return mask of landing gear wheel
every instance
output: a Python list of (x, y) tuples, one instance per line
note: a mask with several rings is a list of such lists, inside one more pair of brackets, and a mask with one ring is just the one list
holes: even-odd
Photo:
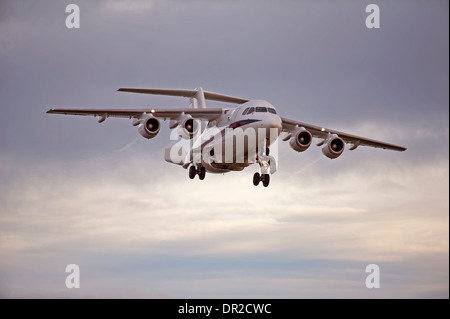
[(269, 147), (266, 147), (266, 154), (264, 155), (269, 156), (270, 155), (270, 151)]
[(270, 179), (270, 175), (268, 174), (263, 174), (261, 177), (263, 184), (264, 187), (267, 187), (269, 185)]
[(206, 174), (206, 170), (205, 167), (201, 166), (203, 167), (200, 167), (199, 178), (200, 180), (204, 180)]
[(189, 171), (189, 177), (190, 179), (194, 179), (197, 172), (196, 173), (196, 169), (195, 166), (190, 166)]
[(260, 181), (261, 181), (261, 177), (259, 173), (257, 172), (256, 172), (253, 177), (253, 184), (256, 186), (258, 186)]

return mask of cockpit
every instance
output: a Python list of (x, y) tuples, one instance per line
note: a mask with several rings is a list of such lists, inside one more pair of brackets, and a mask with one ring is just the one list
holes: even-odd
[(258, 106), (256, 107), (249, 107), (245, 109), (242, 113), (242, 115), (247, 115), (252, 114), (255, 112), (263, 113), (268, 112), (273, 114), (277, 114), (276, 110), (274, 108)]

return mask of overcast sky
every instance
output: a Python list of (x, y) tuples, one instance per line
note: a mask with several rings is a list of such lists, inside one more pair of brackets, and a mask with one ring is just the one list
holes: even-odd
[[(0, 1), (0, 286), (0, 298), (35, 297), (54, 298), (103, 297), (172, 298), (315, 298), (449, 298), (449, 9), (447, 0), (389, 1), (199, 1), (74, 1), (81, 10), (80, 29), (65, 28), (68, 1)], [(169, 140), (168, 122), (157, 137), (149, 141), (141, 137), (128, 119), (110, 119), (99, 125), (94, 118), (44, 114), (51, 107), (102, 108), (187, 107), (187, 99), (116, 92), (119, 87), (196, 88), (251, 99), (264, 99), (272, 103), (282, 116), (408, 147), (406, 153), (361, 147), (334, 160), (327, 159), (315, 145), (302, 154), (291, 150), (287, 142), (279, 144), (279, 169), (268, 188), (252, 186), (252, 175), (259, 167), (251, 166), (243, 172), (220, 175), (207, 174), (205, 181), (189, 180), (187, 170), (164, 161), (163, 151)], [(65, 266), (78, 263), (81, 271), (81, 289), (66, 289)], [(380, 6), (380, 29), (366, 29), (366, 5), (373, 2)], [(378, 264), (381, 274), (381, 289), (366, 289), (367, 264)]]

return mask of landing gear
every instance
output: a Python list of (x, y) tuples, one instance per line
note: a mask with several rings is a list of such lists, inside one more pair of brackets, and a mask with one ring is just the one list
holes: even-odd
[(270, 179), (270, 175), (268, 174), (263, 174), (261, 177), (263, 184), (264, 187), (267, 187), (269, 185)]
[(263, 185), (265, 187), (267, 187), (269, 185), (270, 179), (270, 175), (268, 174), (260, 174), (256, 172), (253, 177), (253, 184), (256, 186), (258, 186), (261, 181)]
[(195, 166), (190, 166), (189, 171), (189, 177), (190, 179), (194, 179), (197, 172), (196, 173), (196, 169)]
[[(261, 174), (256, 172), (253, 177), (253, 184), (257, 187), (261, 181), (264, 187), (268, 187), (270, 180), (270, 174), (276, 173), (276, 161), (274, 157), (269, 155), (270, 151), (269, 147), (264, 147), (259, 150), (256, 160), (260, 167)], [(269, 143), (266, 141), (266, 145)]]
[(253, 182), (254, 186), (258, 186), (261, 180), (261, 177), (259, 173), (257, 172), (256, 172), (253, 177)]
[(201, 166), (203, 167), (200, 167), (200, 169), (199, 174), (198, 172), (199, 178), (200, 180), (204, 180), (206, 174), (206, 170), (205, 167)]
[(197, 174), (199, 175), (199, 179), (203, 181), (206, 175), (206, 171), (205, 167), (201, 166), (197, 168), (193, 165), (192, 164), (189, 168), (189, 177), (190, 179), (194, 179)]

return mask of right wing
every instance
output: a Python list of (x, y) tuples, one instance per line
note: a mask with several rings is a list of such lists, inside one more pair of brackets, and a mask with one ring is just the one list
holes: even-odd
[(219, 108), (195, 109), (194, 108), (174, 109), (101, 109), (72, 109), (64, 108), (60, 109), (56, 108), (52, 108), (46, 112), (52, 114), (77, 115), (86, 116), (95, 116), (103, 118), (112, 117), (132, 118), (139, 119), (146, 114), (150, 114), (158, 118), (165, 119), (178, 119), (182, 114), (191, 115), (193, 119), (209, 120), (214, 120), (219, 118), (225, 109)]

